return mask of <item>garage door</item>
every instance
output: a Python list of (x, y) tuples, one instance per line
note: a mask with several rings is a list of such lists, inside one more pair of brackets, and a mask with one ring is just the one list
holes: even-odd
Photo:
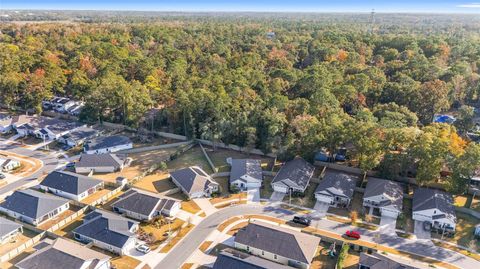
[(322, 202), (329, 204), (333, 201), (332, 197), (324, 196), (326, 195), (321, 195), (318, 194), (314, 196), (316, 197), (317, 201)]
[(397, 211), (393, 211), (389, 210), (381, 209), (381, 212), (382, 216), (386, 216), (394, 218), (397, 218), (398, 214), (398, 212)]
[(287, 187), (277, 186), (279, 185), (273, 185), (273, 188), (275, 192), (278, 192), (287, 193)]

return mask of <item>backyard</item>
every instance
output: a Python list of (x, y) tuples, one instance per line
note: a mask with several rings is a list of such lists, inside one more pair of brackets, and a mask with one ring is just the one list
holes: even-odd
[(238, 159), (260, 159), (262, 164), (262, 169), (267, 171), (271, 171), (274, 159), (269, 157), (258, 155), (250, 154), (232, 150), (218, 148), (214, 151), (211, 147), (204, 147), (207, 153), (215, 166), (219, 172), (230, 172), (230, 165), (226, 161), (227, 158)]
[(169, 170), (175, 170), (191, 166), (198, 166), (204, 170), (208, 174), (214, 173), (209, 165), (207, 160), (199, 146), (194, 146), (173, 160), (168, 162), (167, 166)]
[(162, 223), (162, 225), (158, 226), (152, 223), (142, 223), (140, 227), (141, 231), (142, 231), (153, 236), (154, 240), (150, 245), (151, 249), (156, 249), (163, 242), (167, 239), (169, 230), (173, 233), (173, 232), (179, 230), (181, 227), (185, 222), (177, 218), (173, 220), (170, 224), (166, 223)]
[(176, 188), (176, 186), (170, 179), (170, 175), (166, 172), (157, 172), (155, 173), (147, 176), (136, 182), (135, 181), (134, 187), (135, 187), (152, 192), (157, 193), (162, 193), (172, 189)]
[(316, 254), (313, 260), (310, 268), (313, 269), (326, 269), (335, 268), (336, 263), (338, 258), (338, 253), (340, 250), (340, 246), (337, 246), (336, 249), (337, 255), (335, 256), (331, 256), (330, 257), (329, 252), (331, 245), (331, 243), (323, 242), (321, 242), (318, 249)]
[(38, 233), (28, 229), (24, 228), (22, 233), (17, 235), (14, 239), (10, 240), (10, 241), (0, 245), (0, 256), (18, 247), (37, 235), (38, 235)]

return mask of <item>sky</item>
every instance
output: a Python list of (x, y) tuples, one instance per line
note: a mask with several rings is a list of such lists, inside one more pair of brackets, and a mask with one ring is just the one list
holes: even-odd
[(373, 8), (377, 12), (411, 12), (434, 13), (471, 13), (480, 14), (480, 0), (473, 0), (479, 2), (472, 2), (468, 0), (382, 0), (297, 0), (293, 1), (289, 0), (238, 0), (234, 1), (220, 0), (134, 0), (15, 0), (0, 0), (0, 9), (43, 9), (66, 10), (128, 10), (151, 11), (247, 11), (270, 12), (370, 12)]

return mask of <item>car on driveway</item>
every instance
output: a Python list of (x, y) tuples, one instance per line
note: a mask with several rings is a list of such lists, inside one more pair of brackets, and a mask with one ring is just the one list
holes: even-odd
[(311, 220), (305, 217), (298, 216), (294, 216), (293, 220), (291, 220), (295, 223), (307, 226), (310, 226), (311, 222)]
[(346, 231), (345, 236), (351, 238), (356, 239), (360, 239), (360, 237), (361, 237), (359, 232), (351, 230), (347, 230), (349, 231)]
[(145, 254), (149, 253), (150, 252), (150, 248), (146, 245), (145, 244), (141, 244), (136, 246), (136, 250)]

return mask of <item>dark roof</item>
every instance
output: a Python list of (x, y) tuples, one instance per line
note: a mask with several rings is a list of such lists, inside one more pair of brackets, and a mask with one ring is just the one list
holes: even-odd
[(455, 222), (456, 220), (456, 215), (455, 211), (454, 202), (452, 195), (446, 192), (435, 189), (423, 188), (417, 188), (414, 192), (413, 198), (412, 209), (414, 211), (419, 211), (432, 209), (436, 209), (440, 211), (437, 218), (447, 217), (448, 218)]
[(95, 150), (107, 148), (132, 143), (129, 137), (119, 135), (115, 135), (113, 136), (101, 137), (97, 137), (89, 141), (85, 146), (86, 150)]
[(235, 242), (272, 253), (277, 255), (308, 264), (310, 263), (315, 255), (320, 239), (320, 238), (293, 230), (260, 222), (254, 222), (256, 223), (251, 223), (238, 231), (235, 238)]
[(240, 179), (243, 176), (247, 175), (255, 179), (262, 180), (262, 175), (261, 160), (255, 159), (232, 159), (231, 162), (230, 183), (234, 180)]
[(80, 127), (72, 131), (68, 134), (64, 135), (63, 138), (69, 138), (75, 141), (80, 140), (81, 140), (92, 137), (97, 134), (97, 131), (91, 128), (87, 127)]
[[(48, 125), (45, 127), (52, 132), (52, 133), (57, 134), (76, 129), (83, 125), (81, 123), (73, 121), (66, 121), (62, 120)], [(41, 132), (45, 131), (42, 128)]]
[[(61, 238), (57, 238), (52, 244), (46, 244), (46, 246), (36, 251), (15, 265), (20, 268), (31, 269), (62, 269), (66, 268), (75, 269), (83, 269), (86, 262), (91, 262), (96, 265), (101, 260), (108, 260), (111, 258), (106, 255), (88, 248), (76, 243)], [(95, 268), (90, 266), (89, 268)]]
[(210, 176), (199, 167), (197, 166), (192, 166), (190, 167), (181, 169), (171, 172), (170, 174), (186, 192), (190, 194), (202, 191), (204, 191), (208, 188), (210, 184), (219, 184), (210, 180)]
[(129, 239), (135, 236), (135, 233), (129, 231), (133, 226), (138, 224), (138, 222), (110, 213), (103, 211), (97, 210), (87, 214), (84, 218), (84, 223), (75, 229), (73, 232), (105, 243), (117, 247), (122, 248)]
[(66, 199), (51, 195), (42, 193), (31, 189), (26, 189), (24, 190), (17, 190), (11, 195), (6, 198), (5, 201), (0, 204), (0, 207), (2, 207), (23, 215), (31, 218), (36, 219), (43, 216), (68, 203)]
[(264, 259), (238, 251), (228, 249), (228, 251), (222, 251), (218, 256), (213, 266), (213, 269), (274, 269), (289, 269), (293, 268), (283, 265)]
[(117, 156), (118, 155), (105, 153), (106, 154), (82, 154), (79, 159), (79, 160), (75, 165), (75, 167), (113, 167), (116, 169), (120, 168), (123, 163), (123, 161)]
[(20, 224), (5, 218), (1, 217), (0, 218), (0, 237), (2, 237), (6, 235), (11, 233), (13, 231), (17, 230), (23, 226)]
[(172, 207), (175, 202), (179, 202), (172, 199), (164, 198), (157, 197), (153, 195), (150, 195), (145, 192), (133, 189), (132, 189), (121, 195), (119, 200), (113, 204), (112, 203), (112, 207), (121, 208), (133, 212), (148, 216), (155, 211), (159, 211), (161, 212), (164, 208), (168, 210)]
[(278, 183), (282, 183), (289, 187), (294, 187), (303, 189), (307, 187), (311, 178), (313, 175), (315, 168), (314, 166), (303, 159), (297, 156), (296, 158), (284, 164), (274, 178), (271, 184)]
[(385, 256), (375, 253), (371, 254), (367, 254), (362, 252), (360, 256), (359, 264), (365, 266), (366, 266), (371, 269), (419, 269), (419, 267), (415, 267), (408, 265), (403, 264), (393, 260)]
[(323, 178), (318, 185), (314, 193), (321, 193), (326, 195), (347, 197), (348, 198), (352, 198), (354, 193), (357, 182), (357, 176), (345, 173), (328, 170), (325, 174)]
[(364, 195), (364, 199), (370, 197), (381, 195), (384, 195), (387, 199), (382, 202), (381, 206), (391, 206), (400, 211), (401, 211), (403, 203), (403, 194), (404, 194), (402, 185), (400, 183), (390, 180), (381, 179), (377, 178), (369, 178), (365, 190)]
[(65, 171), (53, 171), (45, 177), (45, 178), (40, 184), (40, 185), (59, 190), (72, 194), (77, 195), (82, 193), (104, 182), (102, 180), (96, 179), (81, 175)]

